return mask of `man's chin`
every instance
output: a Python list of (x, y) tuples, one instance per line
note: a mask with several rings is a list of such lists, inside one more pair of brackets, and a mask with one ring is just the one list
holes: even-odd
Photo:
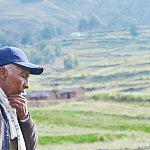
[(22, 95), (24, 93), (22, 92), (16, 92), (12, 94), (10, 95)]

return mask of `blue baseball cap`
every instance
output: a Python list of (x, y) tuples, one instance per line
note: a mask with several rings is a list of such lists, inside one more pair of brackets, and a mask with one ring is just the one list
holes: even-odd
[(0, 48), (0, 67), (1, 67), (8, 64), (15, 64), (25, 68), (29, 70), (31, 75), (32, 74), (38, 75), (42, 73), (43, 72), (43, 68), (44, 67), (40, 66), (30, 63), (29, 62), (26, 55), (23, 51), (18, 48), (14, 47), (5, 46), (5, 47)]

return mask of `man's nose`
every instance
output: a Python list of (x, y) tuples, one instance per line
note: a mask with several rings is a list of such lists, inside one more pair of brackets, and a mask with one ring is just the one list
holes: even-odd
[(25, 89), (28, 89), (29, 87), (29, 82), (27, 78), (25, 81), (24, 79), (24, 84), (23, 85)]

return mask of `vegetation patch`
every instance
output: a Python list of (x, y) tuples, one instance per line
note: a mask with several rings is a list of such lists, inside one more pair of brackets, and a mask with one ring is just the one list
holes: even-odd
[(99, 142), (106, 147), (108, 143), (110, 144), (107, 148), (112, 146), (117, 149), (118, 143), (122, 142), (120, 145), (124, 147), (131, 147), (130, 143), (133, 141), (134, 145), (138, 145), (149, 144), (150, 135), (149, 137), (150, 129), (149, 106), (148, 102), (138, 103), (133, 102), (133, 103), (113, 101), (107, 100), (103, 101), (102, 99), (96, 101), (92, 99), (90, 100), (82, 101), (74, 101), (62, 103), (50, 107), (42, 108), (35, 108), (30, 110), (31, 114), (33, 118), (36, 123), (38, 129), (39, 141), (38, 145), (42, 150), (46, 149), (50, 149), (58, 146), (63, 147), (67, 150), (67, 146), (78, 146), (82, 145), (85, 150), (87, 145), (99, 145)]
[(96, 134), (92, 134), (78, 135), (73, 135), (57, 136), (44, 136), (39, 138), (39, 144), (41, 145), (56, 144), (72, 143), (78, 144), (85, 143), (91, 143), (103, 141), (104, 143), (104, 141), (108, 141), (118, 139), (120, 139), (128, 136), (125, 134), (105, 134), (101, 135), (98, 133), (94, 133)]
[(135, 102), (144, 102), (142, 101), (147, 102), (145, 101), (149, 102), (150, 100), (150, 95), (140, 95), (136, 94), (126, 93), (116, 92), (118, 93), (103, 93), (95, 94), (91, 96), (88, 97), (90, 97), (94, 100), (107, 100), (120, 101)]

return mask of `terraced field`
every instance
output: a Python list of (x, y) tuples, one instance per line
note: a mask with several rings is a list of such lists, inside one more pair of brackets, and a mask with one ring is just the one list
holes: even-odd
[(32, 87), (34, 89), (41, 88), (50, 89), (60, 89), (67, 86), (81, 86), (86, 87), (87, 91), (110, 92), (134, 92), (146, 94), (150, 89), (150, 52), (150, 28), (140, 28), (138, 36), (134, 37), (127, 30), (111, 31), (96, 32), (85, 33), (78, 37), (67, 36), (59, 39), (51, 40), (49, 45), (61, 44), (64, 55), (67, 54), (72, 54), (77, 57), (79, 62), (79, 66), (75, 69), (67, 71), (65, 70), (61, 59), (59, 59), (55, 65), (51, 66), (45, 66), (45, 73), (40, 77), (35, 77), (31, 79), (31, 83), (35, 82)]

